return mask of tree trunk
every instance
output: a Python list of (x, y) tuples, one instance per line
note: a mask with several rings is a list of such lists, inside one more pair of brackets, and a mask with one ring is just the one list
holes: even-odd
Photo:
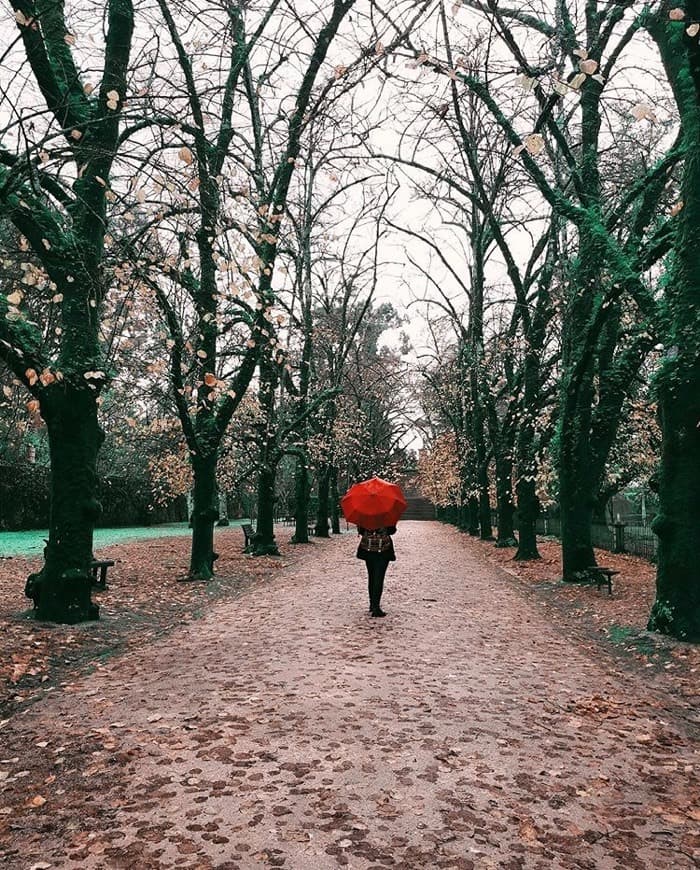
[(479, 495), (478, 499), (479, 507), (479, 527), (481, 540), (490, 541), (494, 540), (492, 533), (491, 512), (491, 508), (489, 494), (489, 483), (486, 463), (482, 463), (479, 472)]
[(468, 500), (469, 522), (467, 530), (469, 535), (474, 536), (478, 536), (480, 526), (479, 522), (480, 516), (480, 502), (478, 497), (471, 495)]
[(258, 480), (257, 517), (256, 531), (253, 541), (252, 553), (257, 556), (262, 555), (280, 555), (276, 544), (274, 532), (275, 500), (275, 486), (277, 466), (277, 462), (267, 457), (260, 468)]
[(298, 455), (296, 459), (295, 474), (295, 530), (291, 543), (300, 544), (305, 544), (309, 543), (308, 533), (310, 481), (306, 456)]
[(563, 580), (567, 582), (579, 582), (591, 579), (588, 569), (596, 564), (592, 543), (591, 529), (593, 506), (593, 481), (590, 473), (591, 465), (591, 454), (589, 437), (593, 396), (591, 374), (585, 372), (576, 396), (567, 395), (562, 406), (559, 464), (562, 560)]
[(475, 459), (472, 452), (468, 453), (463, 440), (458, 437), (458, 450), (462, 448), (462, 461), (460, 465), (460, 500), (458, 516), (455, 522), (461, 530), (473, 536), (478, 535), (479, 529), (478, 499), (474, 495), (476, 488)]
[[(659, 511), (651, 527), (659, 538), (657, 558), (656, 597), (647, 628), (690, 642), (700, 642), (700, 577), (697, 530), (700, 513), (700, 409), (700, 352), (697, 333), (688, 340), (696, 347), (688, 349), (696, 357), (682, 374), (675, 366), (669, 366), (662, 376), (661, 420), (663, 439), (660, 475)], [(697, 307), (700, 302), (700, 282), (695, 282)]]
[(578, 582), (590, 580), (588, 569), (596, 564), (591, 538), (592, 508), (585, 485), (582, 490), (576, 474), (569, 468), (564, 476), (560, 474), (560, 489), (562, 493), (561, 512), (561, 528), (563, 580), (567, 582)]
[(470, 515), (468, 503), (468, 499), (464, 498), (460, 503), (458, 509), (457, 520), (456, 524), (461, 531), (466, 531), (469, 529), (470, 521)]
[[(605, 283), (606, 253), (600, 229), (581, 225), (579, 229), (578, 257), (569, 287), (569, 297), (563, 319), (562, 350), (562, 382), (560, 428), (559, 473), (561, 518), (562, 568), (564, 581), (573, 582), (591, 579), (586, 569), (596, 564), (592, 546), (591, 525), (595, 482), (591, 475), (592, 455), (590, 443), (594, 397), (595, 351), (587, 332), (602, 287)], [(603, 208), (600, 171), (601, 88), (597, 82), (588, 80), (581, 91), (581, 158), (582, 205), (592, 214), (599, 216)], [(594, 14), (587, 17), (587, 38), (590, 45), (597, 39), (602, 18)]]
[(98, 424), (95, 397), (88, 389), (76, 389), (67, 385), (54, 388), (42, 402), (42, 413), (47, 425), (51, 465), (51, 500), (49, 538), (44, 554), (45, 562), (40, 572), (29, 576), (25, 593), (35, 601), (37, 619), (70, 624), (98, 618), (99, 608), (91, 602), (91, 567), (94, 526), (102, 510), (97, 497), (96, 458), (104, 436)]
[(218, 496), (216, 480), (217, 460), (217, 452), (213, 451), (203, 456), (198, 454), (192, 457), (192, 467), (194, 483), (192, 493), (192, 512), (191, 516), (192, 538), (189, 574), (187, 579), (207, 581), (214, 576), (214, 565), (217, 555), (214, 550), (214, 525), (218, 518)]
[[(684, 204), (678, 229), (673, 280), (667, 284), (668, 303), (671, 314), (671, 340), (657, 380), (663, 441), (659, 478), (659, 512), (652, 524), (658, 538), (656, 597), (648, 624), (648, 628), (690, 642), (700, 642), (700, 577), (697, 530), (700, 513), (700, 325), (700, 275), (697, 264), (700, 251), (700, 72), (700, 52), (696, 44), (688, 40), (695, 100), (694, 111), (687, 116), (687, 147), (681, 196)], [(700, 7), (694, 2), (688, 12), (700, 14)]]
[(228, 498), (227, 493), (219, 492), (218, 498), (219, 512), (219, 518), (217, 524), (220, 527), (224, 527), (229, 526), (228, 505)]
[(596, 565), (592, 542), (591, 526), (596, 484), (591, 436), (595, 393), (595, 351), (583, 341), (593, 308), (593, 289), (600, 283), (600, 265), (605, 259), (595, 239), (582, 232), (580, 239), (580, 267), (570, 288), (571, 296), (568, 313), (564, 320), (562, 363), (563, 370), (559, 427), (559, 445), (558, 462), (561, 517), (562, 570), (564, 582), (580, 582), (590, 580), (589, 568)]
[(496, 547), (501, 548), (513, 547), (517, 546), (514, 530), (514, 507), (512, 491), (512, 458), (507, 454), (496, 459), (496, 483), (498, 518)]
[(518, 480), (516, 488), (518, 504), (518, 547), (514, 560), (522, 561), (539, 559), (540, 555), (537, 548), (536, 533), (536, 520), (539, 513), (539, 500), (536, 493), (536, 483), (533, 475), (522, 477)]
[(607, 514), (606, 509), (608, 505), (609, 499), (607, 492), (603, 493), (599, 491), (595, 494), (593, 501), (592, 516), (592, 522), (603, 525), (607, 524)]
[(314, 532), (317, 537), (330, 538), (328, 521), (329, 509), (330, 467), (324, 463), (319, 469), (318, 482), (318, 501), (316, 522)]
[(332, 530), (332, 534), (340, 534), (340, 507), (339, 505), (340, 499), (338, 487), (338, 471), (336, 467), (332, 465), (330, 475), (330, 507)]
[[(517, 439), (517, 472), (516, 491), (518, 518), (518, 548), (514, 558), (519, 561), (535, 560), (540, 558), (536, 538), (536, 522), (540, 507), (536, 489), (537, 463), (535, 445), (535, 432), (532, 418), (536, 408), (536, 400), (539, 396), (539, 362), (531, 345), (525, 363), (525, 388), (523, 417)], [(535, 338), (541, 338), (539, 332)]]

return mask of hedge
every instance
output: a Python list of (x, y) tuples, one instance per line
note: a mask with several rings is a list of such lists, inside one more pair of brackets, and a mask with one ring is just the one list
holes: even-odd
[[(0, 530), (10, 530), (47, 529), (49, 522), (49, 469), (41, 465), (0, 463)], [(165, 508), (153, 509), (149, 507), (147, 494), (143, 493), (137, 482), (125, 477), (108, 477), (100, 479), (99, 496), (104, 511), (98, 524), (103, 527), (142, 525), (186, 521), (187, 511), (185, 497), (178, 498)]]

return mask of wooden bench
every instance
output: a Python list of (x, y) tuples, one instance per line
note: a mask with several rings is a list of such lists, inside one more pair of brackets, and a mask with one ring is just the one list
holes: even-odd
[(245, 538), (244, 552), (246, 552), (252, 543), (253, 538), (255, 534), (255, 531), (252, 525), (253, 524), (245, 523), (241, 524), (241, 528), (244, 534)]
[(92, 580), (92, 585), (103, 590), (107, 588), (106, 583), (108, 568), (113, 567), (116, 563), (112, 560), (93, 560), (91, 564)]
[(619, 571), (607, 567), (599, 566), (591, 566), (588, 571), (596, 575), (596, 581), (597, 589), (600, 590), (600, 588), (605, 582), (607, 585), (609, 595), (612, 595), (612, 577), (620, 573)]

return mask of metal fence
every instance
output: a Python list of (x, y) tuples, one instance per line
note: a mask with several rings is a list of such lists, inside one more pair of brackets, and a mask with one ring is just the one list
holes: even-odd
[[(594, 547), (616, 553), (627, 553), (645, 558), (652, 562), (656, 562), (657, 544), (657, 537), (653, 532), (649, 523), (630, 524), (622, 522), (618, 522), (610, 524), (593, 523), (591, 529), (592, 543)], [(559, 538), (561, 533), (561, 523), (559, 517), (550, 517), (543, 513), (536, 522), (537, 533), (541, 535), (548, 535)]]
[[(652, 530), (649, 522), (640, 518), (633, 518), (632, 522), (593, 523), (591, 530), (593, 547), (616, 553), (626, 553), (639, 556), (652, 562), (656, 562), (658, 539)], [(559, 517), (543, 512), (536, 521), (536, 530), (538, 535), (561, 538), (561, 522)], [(493, 511), (493, 523), (496, 527), (498, 513)], [(517, 530), (517, 512), (515, 518), (515, 527)]]
[(641, 556), (653, 562), (656, 562), (658, 539), (647, 522), (639, 525), (623, 524), (624, 532), (624, 539), (623, 552), (626, 552)]

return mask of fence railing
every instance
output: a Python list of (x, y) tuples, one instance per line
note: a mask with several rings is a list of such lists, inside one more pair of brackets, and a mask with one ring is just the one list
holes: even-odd
[[(639, 556), (652, 562), (656, 562), (658, 540), (649, 523), (643, 520), (635, 518), (630, 522), (600, 523), (593, 523), (591, 528), (592, 542), (594, 547), (616, 553), (626, 553)], [(536, 530), (538, 535), (561, 538), (561, 519), (557, 516), (551, 516), (546, 513), (541, 513), (536, 522)], [(493, 520), (494, 528), (497, 524), (498, 513), (493, 511)], [(514, 527), (517, 529), (517, 513)]]

